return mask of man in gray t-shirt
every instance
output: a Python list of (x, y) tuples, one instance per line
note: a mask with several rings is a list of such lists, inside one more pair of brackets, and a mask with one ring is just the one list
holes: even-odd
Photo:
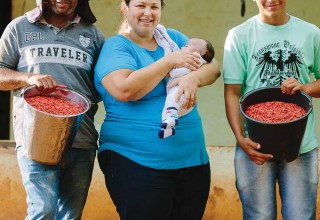
[[(90, 8), (88, 0), (74, 0), (64, 1), (52, 0), (45, 2), (37, 0), (37, 7), (24, 15), (13, 20), (6, 28), (0, 40), (0, 90), (13, 90), (13, 124), (17, 155), (23, 183), (27, 192), (28, 214), (27, 219), (36, 219), (40, 218), (51, 219), (80, 219), (87, 195), (91, 180), (94, 161), (96, 153), (98, 134), (94, 126), (94, 116), (97, 110), (97, 104), (100, 100), (92, 83), (92, 74), (95, 63), (104, 39), (102, 32), (92, 24), (97, 21)], [(22, 126), (24, 101), (21, 97), (21, 88), (34, 84), (40, 92), (50, 91), (60, 84), (66, 85), (70, 89), (78, 91), (87, 97), (92, 104), (90, 109), (85, 114), (76, 137), (72, 146), (59, 165), (45, 165), (29, 159), (25, 154), (25, 147), (23, 143), (23, 131)]]

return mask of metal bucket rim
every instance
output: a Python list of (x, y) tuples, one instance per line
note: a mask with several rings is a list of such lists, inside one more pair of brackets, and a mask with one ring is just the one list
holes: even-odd
[(21, 95), (25, 103), (26, 104), (30, 107), (38, 112), (45, 114), (49, 116), (53, 116), (59, 118), (69, 118), (78, 116), (83, 114), (87, 112), (90, 108), (91, 103), (89, 99), (84, 95), (80, 92), (72, 89), (66, 88), (59, 88), (59, 90), (61, 90), (71, 92), (79, 96), (84, 100), (85, 100), (86, 104), (87, 104), (86, 107), (81, 113), (69, 115), (57, 115), (46, 112), (40, 110), (35, 108), (28, 103), (25, 99), (25, 93), (31, 89), (36, 89), (36, 86), (34, 85), (30, 85), (32, 86), (27, 86), (27, 87), (23, 89)]

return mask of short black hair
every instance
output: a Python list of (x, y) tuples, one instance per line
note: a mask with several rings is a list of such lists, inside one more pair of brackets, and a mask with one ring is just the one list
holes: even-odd
[(207, 40), (205, 40), (206, 44), (207, 51), (206, 52), (203, 56), (202, 54), (202, 58), (208, 63), (210, 63), (214, 57), (215, 55), (215, 51), (213, 45)]

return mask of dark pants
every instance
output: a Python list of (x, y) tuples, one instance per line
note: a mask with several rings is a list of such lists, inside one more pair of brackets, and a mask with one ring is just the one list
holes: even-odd
[(210, 167), (209, 163), (204, 165), (172, 170), (161, 170), (149, 168), (138, 164), (127, 158), (110, 150), (106, 150), (101, 152), (98, 156), (100, 167), (105, 176), (105, 182), (110, 195), (122, 220), (201, 220), (204, 212), (209, 193), (210, 185)]

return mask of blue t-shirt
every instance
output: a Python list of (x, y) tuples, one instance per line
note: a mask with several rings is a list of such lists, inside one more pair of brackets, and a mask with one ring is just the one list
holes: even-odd
[[(116, 35), (106, 40), (95, 68), (95, 85), (98, 91), (102, 96), (106, 112), (106, 116), (101, 128), (99, 141), (100, 143), (99, 152), (108, 149), (112, 150), (142, 165), (153, 168), (160, 169), (176, 169), (204, 164), (208, 162), (208, 156), (206, 151), (201, 119), (199, 115), (196, 107), (187, 115), (179, 119), (179, 123), (176, 127), (176, 134), (165, 139), (158, 138), (158, 132), (160, 128), (161, 116), (166, 97), (166, 79), (164, 79), (151, 91), (139, 100), (135, 101), (123, 102), (117, 100), (110, 95), (104, 88), (101, 83), (102, 78), (111, 72), (120, 69), (130, 69), (134, 71), (150, 65), (164, 56), (164, 51), (159, 45), (155, 51), (151, 51), (143, 48), (121, 35)], [(180, 48), (185, 45), (188, 39), (186, 36), (177, 31), (168, 29), (168, 34), (177, 44)]]

